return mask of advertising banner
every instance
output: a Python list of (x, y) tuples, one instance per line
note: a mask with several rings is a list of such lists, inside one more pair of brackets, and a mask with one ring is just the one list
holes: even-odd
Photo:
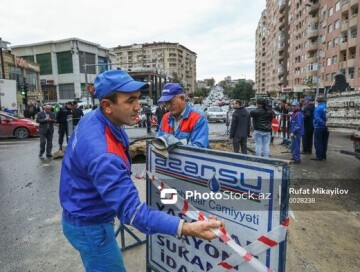
[[(227, 152), (183, 146), (179, 146), (170, 153), (168, 158), (161, 157), (156, 154), (152, 145), (148, 143), (147, 150), (147, 167), (148, 171), (147, 186), (147, 203), (157, 209), (184, 219), (189, 222), (194, 219), (189, 217), (190, 213), (206, 217), (213, 216), (225, 221), (226, 234), (230, 239), (218, 238), (210, 241), (184, 236), (180, 239), (169, 235), (157, 234), (148, 237), (147, 246), (147, 260), (149, 270), (162, 271), (242, 271), (250, 272), (263, 270), (252, 263), (259, 262), (270, 271), (285, 271), (286, 234), (289, 193), (289, 167), (287, 163), (280, 160), (268, 159)], [(244, 255), (239, 254), (231, 242), (240, 248), (244, 249)]]

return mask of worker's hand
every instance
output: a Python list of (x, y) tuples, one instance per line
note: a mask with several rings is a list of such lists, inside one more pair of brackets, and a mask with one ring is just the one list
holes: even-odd
[(202, 239), (211, 240), (217, 237), (211, 230), (212, 228), (216, 228), (223, 227), (225, 222), (210, 218), (209, 221), (198, 221), (190, 223), (185, 222), (183, 225), (182, 230), (182, 235), (189, 236), (194, 236)]
[(292, 132), (290, 135), (291, 138), (296, 138), (296, 137)]

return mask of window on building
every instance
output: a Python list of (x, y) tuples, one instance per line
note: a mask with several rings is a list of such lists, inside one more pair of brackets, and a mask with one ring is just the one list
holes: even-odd
[(330, 49), (332, 46), (332, 41), (329, 41), (327, 44), (327, 49)]
[(108, 62), (107, 58), (102, 57), (98, 57), (98, 73), (101, 73), (107, 70), (108, 70)]
[(331, 65), (331, 58), (329, 58), (331, 57), (327, 58), (327, 66)]
[(357, 36), (357, 28), (355, 27), (353, 28), (351, 28), (350, 31), (351, 38), (356, 38)]
[(336, 20), (334, 23), (334, 29), (338, 29), (339, 27), (339, 20)]
[[(95, 54), (91, 54), (91, 53), (81, 51), (80, 50), (79, 55), (80, 73), (85, 73), (84, 64), (87, 64), (87, 70), (86, 68), (87, 74), (96, 74), (96, 68), (95, 63), (96, 65), (95, 58)], [(129, 55), (129, 62), (131, 62), (131, 58)]]
[(56, 53), (57, 57), (57, 62), (58, 74), (69, 74), (73, 73), (73, 68), (72, 55), (70, 51), (66, 51), (64, 52), (60, 52)]
[(336, 55), (332, 57), (332, 64), (337, 64), (338, 63), (338, 59), (337, 55)]
[(18, 84), (19, 83), (21, 79), (22, 81), (22, 76), (21, 69), (17, 67), (9, 65), (8, 68), (9, 66), (9, 79), (16, 80), (17, 80)]
[(340, 9), (340, 1), (338, 1), (335, 5), (335, 12), (339, 11)]
[(59, 84), (59, 95), (60, 99), (66, 99), (73, 100), (75, 97), (75, 90), (73, 82), (68, 84)]
[(352, 68), (349, 68), (348, 71), (348, 79), (354, 79), (355, 70), (353, 66)]
[(40, 75), (48, 75), (52, 74), (52, 66), (51, 57), (51, 53), (45, 53), (43, 54), (37, 54), (36, 57), (36, 61), (40, 66)]
[(331, 33), (333, 30), (333, 24), (332, 24), (328, 26), (328, 33)]
[(334, 9), (332, 6), (329, 10), (329, 17), (333, 15)]
[(30, 56), (22, 56), (20, 57), (28, 61), (35, 62), (34, 57), (33, 55), (28, 55)]
[(339, 40), (338, 36), (337, 39), (336, 37), (333, 41), (333, 45), (334, 47), (338, 46)]

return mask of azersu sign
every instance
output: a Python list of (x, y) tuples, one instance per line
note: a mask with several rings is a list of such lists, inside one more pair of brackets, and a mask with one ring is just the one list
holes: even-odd
[[(289, 165), (284, 161), (248, 156), (240, 154), (202, 149), (184, 146), (180, 146), (172, 151), (167, 159), (157, 156), (152, 145), (148, 143), (147, 150), (147, 161), (148, 171), (154, 178), (148, 180), (147, 187), (148, 204), (161, 211), (177, 216), (188, 221), (196, 220), (193, 215), (208, 217), (213, 216), (225, 221), (226, 231), (218, 232), (220, 236), (210, 242), (197, 238), (184, 236), (180, 239), (170, 236), (160, 234), (149, 236), (147, 242), (147, 267), (159, 271), (226, 271), (225, 267), (238, 271), (264, 271), (254, 269), (254, 263), (258, 262), (264, 268), (276, 271), (285, 271), (285, 259), (286, 227), (288, 207)], [(161, 186), (156, 185), (155, 179)]]

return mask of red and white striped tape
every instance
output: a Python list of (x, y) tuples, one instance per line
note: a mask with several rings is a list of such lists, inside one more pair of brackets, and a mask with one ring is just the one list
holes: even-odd
[[(222, 241), (233, 249), (237, 254), (236, 256), (239, 260), (239, 255), (243, 261), (247, 263), (258, 272), (271, 272), (272, 270), (261, 263), (258, 259), (254, 257), (252, 253), (239, 245), (233, 240), (224, 227), (221, 228), (211, 229)], [(181, 210), (183, 214), (194, 220), (204, 220), (208, 221), (204, 214), (196, 210), (188, 201), (184, 199), (180, 196), (178, 196), (178, 200), (175, 205)], [(160, 191), (164, 189), (171, 189), (171, 188), (149, 171), (145, 171), (155, 187)], [(170, 195), (165, 196), (169, 199), (173, 196)], [(222, 265), (223, 268), (225, 268), (227, 262)], [(231, 265), (231, 263), (228, 264)]]
[[(277, 246), (280, 242), (284, 241), (286, 237), (287, 229), (289, 223), (289, 219), (286, 219), (283, 223), (264, 235), (262, 235), (256, 240), (244, 248), (254, 256), (258, 255), (270, 248)], [(237, 254), (233, 254), (228, 258), (219, 263), (219, 264), (208, 272), (220, 272), (225, 270), (229, 270), (244, 263), (244, 260), (239, 258)]]

